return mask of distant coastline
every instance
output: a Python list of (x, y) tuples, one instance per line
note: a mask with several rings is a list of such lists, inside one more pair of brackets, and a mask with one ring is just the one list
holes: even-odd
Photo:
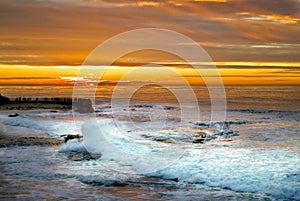
[(0, 93), (0, 110), (20, 110), (41, 109), (50, 109), (65, 110), (69, 110), (73, 109), (76, 112), (85, 113), (89, 113), (94, 112), (91, 101), (88, 99), (83, 99), (61, 98), (54, 97), (48, 98), (36, 98), (20, 97), (11, 99), (11, 98), (4, 96)]
[(4, 96), (0, 93), (0, 104), (15, 103), (48, 103), (61, 104), (72, 105), (72, 98), (58, 98), (54, 97), (48, 98), (42, 98), (36, 97), (38, 98), (25, 97), (11, 98)]
[(12, 99), (8, 97), (4, 96), (0, 94), (0, 110), (19, 110), (40, 109), (59, 109), (68, 110), (72, 109), (72, 99), (70, 98), (34, 98), (20, 97)]

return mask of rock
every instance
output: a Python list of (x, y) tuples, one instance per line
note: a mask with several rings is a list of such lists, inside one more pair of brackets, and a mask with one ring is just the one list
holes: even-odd
[(164, 106), (163, 109), (166, 110), (174, 110), (176, 108), (172, 106)]
[(68, 159), (75, 161), (91, 160), (95, 160), (100, 158), (101, 156), (101, 154), (99, 154), (89, 153), (88, 151), (84, 152), (70, 151), (72, 152), (68, 152), (67, 155)]
[(194, 139), (192, 143), (204, 143), (205, 142), (205, 138), (198, 138)]
[(114, 187), (123, 187), (129, 185), (129, 183), (125, 181), (119, 180), (113, 180), (99, 179), (91, 178), (80, 176), (76, 178), (81, 182), (85, 184), (94, 185), (92, 186), (97, 186)]
[(172, 179), (168, 179), (168, 180), (176, 182), (179, 182), (179, 179), (177, 178), (170, 178)]
[(164, 142), (167, 141), (167, 138), (163, 136), (156, 136), (158, 137), (154, 137), (153, 140), (160, 142)]
[(39, 137), (32, 137), (34, 136), (28, 137), (17, 137), (13, 136), (3, 135), (0, 134), (0, 147), (22, 146), (30, 146), (34, 145), (45, 146), (55, 146), (60, 145), (64, 142), (60, 139), (51, 138)]
[(20, 115), (17, 113), (12, 113), (14, 114), (9, 114), (8, 117), (16, 117)]
[(65, 143), (69, 141), (69, 140), (76, 139), (81, 140), (79, 139), (83, 137), (78, 134), (69, 134), (71, 135), (61, 136), (64, 137)]

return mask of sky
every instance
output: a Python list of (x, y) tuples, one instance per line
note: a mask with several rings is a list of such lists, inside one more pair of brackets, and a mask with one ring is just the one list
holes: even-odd
[[(79, 67), (92, 50), (106, 40), (120, 33), (140, 28), (160, 28), (172, 30), (190, 37), (205, 49), (218, 67), (225, 84), (300, 84), (300, 0), (182, 0), (142, 1), (130, 0), (126, 1), (118, 0), (0, 0), (0, 84), (29, 83), (65, 83), (78, 73)], [(181, 73), (186, 77), (193, 77), (176, 57), (158, 52), (148, 51), (129, 54), (119, 59), (113, 65), (128, 69), (142, 64), (157, 63), (175, 67), (186, 71)], [(127, 71), (114, 68), (120, 75), (109, 79), (118, 79)]]

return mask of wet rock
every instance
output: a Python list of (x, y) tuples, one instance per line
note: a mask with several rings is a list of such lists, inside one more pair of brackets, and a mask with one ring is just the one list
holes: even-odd
[(53, 138), (39, 137), (32, 137), (34, 136), (28, 137), (19, 137), (11, 136), (0, 134), (0, 147), (22, 146), (30, 146), (34, 145), (45, 146), (55, 146), (60, 145), (64, 142), (60, 139)]
[(61, 136), (65, 138), (64, 139), (65, 143), (69, 141), (69, 140), (76, 139), (80, 140), (80, 139), (83, 137), (78, 134), (69, 134), (71, 135)]
[(211, 137), (205, 132), (198, 132), (197, 135), (196, 137), (195, 135), (195, 139), (191, 142), (194, 143), (204, 143), (206, 141), (211, 139)]
[(179, 182), (179, 179), (177, 178), (170, 178), (172, 179), (168, 179), (168, 180), (176, 182)]
[(141, 137), (143, 137), (147, 139), (153, 137), (150, 135), (142, 134)]
[(129, 185), (126, 181), (118, 180), (111, 180), (103, 179), (91, 178), (80, 176), (76, 178), (81, 182), (85, 184), (97, 186), (101, 186), (112, 187), (110, 186), (117, 187), (121, 187)]
[(157, 136), (152, 139), (159, 142), (164, 142), (168, 140), (166, 137), (162, 136)]
[(216, 139), (223, 139), (228, 138), (239, 135), (238, 132), (232, 130), (230, 127), (231, 124), (244, 124), (244, 122), (237, 122), (239, 123), (233, 122), (197, 122), (195, 125), (199, 126), (200, 132), (196, 135), (194, 141), (193, 139), (193, 143), (204, 143), (211, 140)]
[(68, 152), (66, 153), (68, 158), (69, 159), (75, 161), (91, 160), (95, 160), (101, 158), (101, 154), (99, 154), (89, 153), (88, 151), (84, 152), (70, 151), (72, 152)]
[(205, 138), (197, 138), (193, 140), (192, 143), (204, 143), (205, 142)]
[(20, 115), (17, 113), (12, 113), (14, 114), (9, 114), (8, 117), (16, 117)]
[(174, 110), (176, 108), (172, 106), (164, 106), (163, 109), (166, 110)]

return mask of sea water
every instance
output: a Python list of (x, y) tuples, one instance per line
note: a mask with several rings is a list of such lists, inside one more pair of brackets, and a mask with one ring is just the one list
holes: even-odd
[[(126, 110), (130, 109), (130, 119), (121, 115), (114, 118), (109, 100), (109, 96), (99, 98), (95, 106), (95, 115), (75, 114), (75, 121), (72, 112), (29, 111), (23, 111), (19, 117), (9, 119), (4, 111), (0, 116), (1, 131), (21, 135), (25, 132), (33, 134), (43, 133), (55, 138), (68, 134), (78, 133), (87, 138), (92, 133), (96, 134), (95, 142), (72, 140), (59, 147), (43, 147), (37, 146), (21, 147), (17, 146), (1, 148), (0, 156), (1, 162), (1, 197), (9, 199), (66, 199), (135, 200), (139, 199), (156, 200), (300, 200), (300, 152), (299, 148), (300, 136), (299, 118), (300, 114), (300, 88), (296, 86), (250, 86), (244, 87), (230, 86), (226, 88), (228, 105), (226, 121), (226, 127), (220, 122), (211, 122), (208, 98), (205, 87), (196, 89), (202, 96), (198, 97), (202, 115), (200, 121), (188, 122), (180, 122), (180, 107), (171, 94), (164, 101), (153, 95), (162, 89), (152, 87), (140, 92), (141, 100), (135, 99)], [(68, 152), (84, 152), (88, 150), (101, 152), (101, 158), (92, 160), (74, 161), (68, 158)], [(198, 136), (200, 131), (216, 137), (201, 144), (192, 142)], [(153, 113), (166, 115), (168, 119), (163, 122), (151, 119)], [(102, 132), (106, 141), (103, 145), (97, 134)]]

